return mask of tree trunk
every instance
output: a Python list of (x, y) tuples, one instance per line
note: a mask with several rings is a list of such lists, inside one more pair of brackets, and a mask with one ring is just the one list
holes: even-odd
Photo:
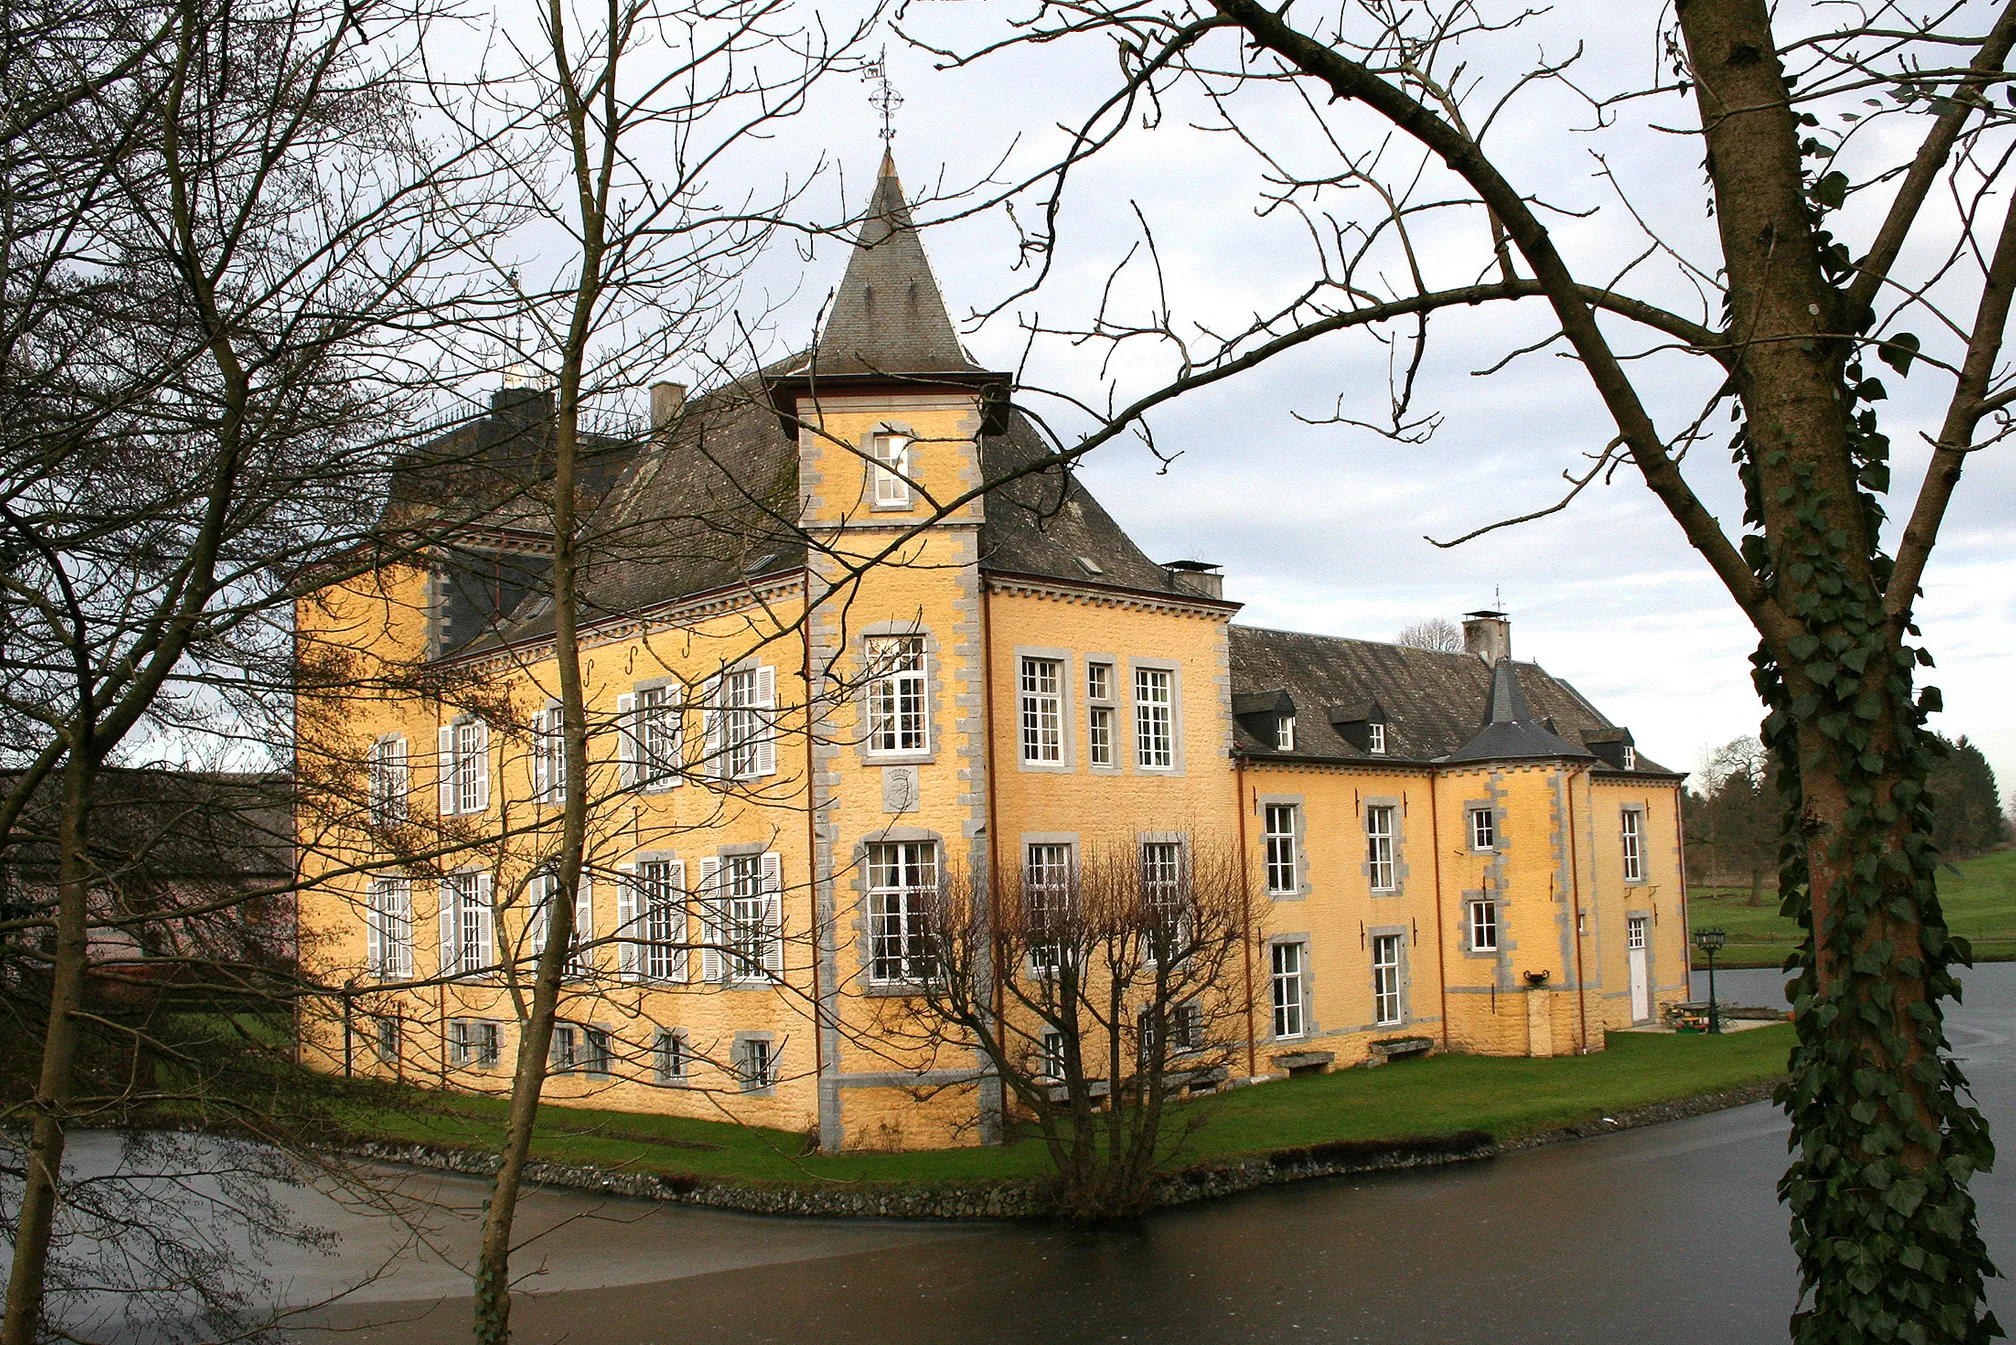
[[(56, 938), (43, 1051), (25, 1179), (7, 1291), (4, 1323), (0, 1323), (0, 1345), (33, 1345), (43, 1313), (46, 1268), (59, 1201), (59, 1183), (66, 1142), (67, 1111), (73, 1092), (78, 1029), (74, 1015), (81, 1009), (88, 966), (87, 920), (90, 873), (87, 842), (95, 766), (87, 746), (75, 745), (64, 770), (60, 827)], [(82, 727), (88, 738), (88, 717)]]
[(1806, 932), (1794, 1004), (1799, 1039), (1780, 1098), (1802, 1143), (1779, 1189), (1791, 1207), (1807, 1307), (1793, 1318), (1794, 1339), (1808, 1344), (1897, 1339), (1950, 1343), (1986, 1339), (1994, 1319), (1978, 1315), (1985, 1256), (1966, 1179), (1992, 1156), (1980, 1116), (1959, 1102), (1960, 1073), (1947, 1059), (1938, 1001), (1954, 990), (1946, 965), (1966, 953), (1948, 941), (1933, 885), (1926, 778), (1931, 746), (1912, 687), (1916, 655), (1905, 643), (1907, 621), (1885, 609), (1890, 563), (1878, 543), (1887, 452), (1869, 405), (1881, 393), (1863, 381), (1853, 336), (1869, 322), (1836, 286), (1848, 268), (1819, 229), (1827, 192), (1808, 188), (1799, 130), (1764, 0), (1683, 0), (1678, 9), (1705, 137), (1728, 281), (1728, 330), (1742, 339), (1729, 373), (1745, 419), (1737, 447), (1753, 536), (1743, 548), (1773, 611), (1752, 611), (1765, 640), (1755, 659), (1757, 685), (1770, 711), (1763, 734), (1780, 767), (1787, 857), (1781, 880)]

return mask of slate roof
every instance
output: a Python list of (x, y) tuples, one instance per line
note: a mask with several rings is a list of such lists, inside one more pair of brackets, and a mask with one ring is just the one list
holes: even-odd
[[(1296, 709), (1296, 748), (1291, 753), (1276, 750), (1271, 725), (1235, 718), (1235, 750), (1251, 758), (1421, 762), (1453, 757), (1490, 732), (1493, 712), (1518, 716), (1498, 723), (1526, 725), (1560, 745), (1538, 755), (1588, 757), (1583, 735), (1615, 733), (1617, 729), (1570, 684), (1531, 662), (1516, 663), (1515, 680), (1494, 698), (1492, 670), (1473, 654), (1429, 651), (1378, 642), (1236, 625), (1229, 630), (1233, 690), (1243, 704), (1257, 704), (1266, 692), (1285, 691)], [(1387, 752), (1376, 756), (1350, 742), (1334, 724), (1360, 718), (1375, 706), (1385, 714)], [(1535, 742), (1522, 733), (1502, 760), (1529, 757)], [(1640, 756), (1639, 773), (1666, 773), (1664, 768)]]
[(844, 277), (834, 298), (808, 367), (820, 375), (955, 373), (979, 371), (960, 344), (916, 228), (891, 156), (884, 154), (876, 185)]

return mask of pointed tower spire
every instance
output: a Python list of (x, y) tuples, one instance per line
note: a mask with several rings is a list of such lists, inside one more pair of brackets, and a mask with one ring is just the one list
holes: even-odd
[(818, 341), (814, 374), (821, 376), (970, 373), (979, 370), (964, 353), (918, 235), (891, 154), (885, 151), (874, 192), (847, 268)]
[(1559, 737), (1542, 722), (1534, 719), (1511, 658), (1502, 656), (1491, 668), (1491, 681), (1481, 731), (1445, 760), (1452, 763), (1463, 762), (1536, 759), (1594, 759), (1594, 754)]

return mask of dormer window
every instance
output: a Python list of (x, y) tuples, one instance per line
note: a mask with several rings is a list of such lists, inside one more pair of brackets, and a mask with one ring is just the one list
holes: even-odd
[(877, 509), (908, 509), (911, 505), (910, 485), (906, 479), (911, 473), (911, 438), (897, 433), (878, 433), (873, 436), (871, 446), (871, 505)]
[(1368, 724), (1368, 736), (1367, 751), (1372, 754), (1386, 754), (1386, 727), (1383, 723), (1375, 721)]
[(1276, 747), (1278, 751), (1289, 752), (1295, 750), (1295, 715), (1280, 715), (1276, 722)]
[(1628, 744), (1622, 747), (1622, 769), (1626, 771), (1636, 771), (1636, 756), (1634, 747)]

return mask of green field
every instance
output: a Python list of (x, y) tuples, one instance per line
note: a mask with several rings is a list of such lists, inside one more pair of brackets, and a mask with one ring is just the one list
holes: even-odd
[[(1179, 1157), (1179, 1162), (1221, 1159), (1337, 1140), (1414, 1138), (1482, 1128), (1501, 1140), (1671, 1099), (1767, 1080), (1781, 1072), (1790, 1043), (1790, 1027), (1770, 1027), (1717, 1038), (1629, 1033), (1610, 1034), (1607, 1050), (1590, 1056), (1532, 1060), (1452, 1055), (1234, 1090), (1196, 1104), (1204, 1123)], [(1042, 1176), (1050, 1167), (1041, 1145), (1027, 1140), (1007, 1146), (899, 1153), (806, 1154), (807, 1136), (728, 1123), (547, 1105), (535, 1141), (535, 1156), (560, 1162), (752, 1182), (947, 1182)], [(356, 1137), (494, 1150), (500, 1141), (503, 1101), (415, 1090), (399, 1106), (351, 1111), (345, 1125)]]
[[(1972, 942), (1977, 960), (2016, 960), (2016, 849), (2005, 849), (1940, 868), (1937, 889), (1951, 929)], [(1717, 960), (1718, 966), (1779, 966), (1797, 944), (1798, 929), (1791, 920), (1780, 915), (1774, 891), (1767, 887), (1763, 906), (1747, 906), (1748, 889), (1694, 887), (1689, 891), (1689, 915), (1692, 928), (1722, 927), (1729, 933), (1729, 943)], [(1696, 965), (1704, 965), (1697, 950)]]

